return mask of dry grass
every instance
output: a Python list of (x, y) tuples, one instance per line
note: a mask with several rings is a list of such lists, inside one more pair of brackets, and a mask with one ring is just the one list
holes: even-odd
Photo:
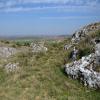
[[(0, 100), (99, 100), (100, 98), (100, 91), (98, 91), (92, 90), (82, 86), (78, 81), (72, 80), (66, 77), (65, 73), (64, 73), (62, 65), (63, 65), (65, 57), (69, 56), (68, 55), (68, 51), (63, 51), (62, 48), (64, 44), (65, 43), (56, 43), (54, 44), (46, 44), (46, 45), (49, 49), (50, 50), (46, 53), (37, 54), (33, 54), (29, 52), (24, 51), (21, 53), (14, 55), (16, 56), (11, 57), (9, 61), (16, 62), (17, 60), (20, 64), (20, 71), (16, 73), (12, 73), (6, 74), (2, 67), (0, 70)], [(2, 64), (1, 61), (0, 64)]]

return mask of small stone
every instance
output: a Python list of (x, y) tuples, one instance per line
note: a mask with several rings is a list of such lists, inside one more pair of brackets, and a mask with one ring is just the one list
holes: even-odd
[(17, 71), (19, 67), (18, 68), (19, 63), (8, 63), (5, 67), (5, 69), (7, 73), (12, 72), (13, 72)]
[(32, 49), (32, 52), (36, 53), (39, 52), (45, 52), (49, 49), (43, 45), (45, 44), (39, 44), (31, 43), (31, 45), (30, 45)]

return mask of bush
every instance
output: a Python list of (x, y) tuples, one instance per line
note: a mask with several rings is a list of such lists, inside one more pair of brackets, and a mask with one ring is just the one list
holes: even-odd
[(25, 46), (30, 46), (30, 43), (29, 42), (25, 42), (24, 45)]
[(29, 41), (18, 41), (14, 43), (18, 46), (30, 46), (31, 42)]
[(84, 56), (88, 55), (92, 52), (91, 48), (87, 47), (88, 48), (80, 49), (79, 50), (78, 57), (79, 59), (83, 57)]
[(90, 38), (92, 38), (99, 37), (100, 39), (100, 30), (98, 30), (98, 31), (90, 33)]
[(96, 36), (100, 38), (100, 30), (98, 31), (97, 31), (96, 35), (97, 34)]
[(5, 40), (1, 40), (2, 43), (9, 44), (10, 42), (11, 41)]

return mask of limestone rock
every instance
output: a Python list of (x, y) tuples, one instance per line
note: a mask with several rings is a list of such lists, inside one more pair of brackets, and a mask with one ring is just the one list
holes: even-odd
[(5, 67), (5, 69), (7, 73), (12, 72), (13, 72), (17, 71), (19, 67), (18, 68), (19, 63), (8, 63)]
[(68, 76), (72, 77), (74, 79), (78, 79), (86, 86), (93, 88), (100, 88), (100, 73), (93, 70), (95, 56), (94, 52), (93, 54), (88, 55), (90, 56), (81, 57), (83, 58), (79, 60), (65, 65), (65, 72), (66, 72)]
[(98, 43), (97, 45), (96, 43), (95, 50), (96, 62), (97, 65), (100, 65), (100, 43)]
[(44, 46), (44, 44), (40, 44), (32, 43), (31, 42), (32, 52), (36, 53), (39, 52), (46, 52), (48, 50), (47, 47)]
[(73, 34), (72, 39), (72, 43), (75, 43), (76, 41), (76, 43), (80, 41), (82, 39), (83, 39), (88, 36), (89, 32), (94, 32), (98, 30), (100, 30), (100, 23), (93, 23), (95, 24), (91, 24), (84, 27), (79, 30), (78, 30)]
[(0, 57), (7, 58), (12, 55), (15, 54), (17, 50), (15, 48), (9, 47), (0, 47)]
[(69, 49), (72, 47), (72, 44), (67, 44), (64, 46), (64, 50), (68, 50)]
[[(76, 61), (74, 61), (65, 65), (65, 71), (69, 77), (73, 78), (74, 79), (78, 79), (86, 86), (93, 88), (100, 88), (100, 72), (97, 72), (96, 70), (97, 68), (97, 71), (100, 66), (100, 41), (99, 36), (97, 40), (96, 38), (98, 37), (94, 37), (91, 41), (90, 39), (90, 46), (91, 44), (96, 47), (93, 48), (93, 52), (95, 52), (87, 56), (82, 57), (80, 60)], [(71, 43), (72, 45), (72, 46), (77, 43), (77, 45), (79, 44), (80, 40), (85, 39), (87, 38), (90, 32), (97, 32), (95, 31), (100, 30), (100, 22), (98, 23), (91, 24), (82, 28), (74, 33), (72, 37), (70, 45)], [(63, 48), (68, 49), (71, 47), (68, 43), (68, 45), (64, 45), (66, 46)]]

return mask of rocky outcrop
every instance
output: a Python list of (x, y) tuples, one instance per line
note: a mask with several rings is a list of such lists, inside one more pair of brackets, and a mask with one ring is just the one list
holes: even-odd
[(64, 46), (64, 50), (66, 50), (70, 49), (73, 45), (71, 44), (67, 44)]
[(66, 72), (68, 76), (72, 77), (74, 79), (78, 79), (86, 86), (93, 88), (100, 88), (100, 73), (93, 70), (94, 64), (95, 54), (90, 54), (89, 56), (81, 57), (83, 58), (79, 60), (65, 65), (65, 72)]
[(95, 24), (91, 24), (84, 27), (74, 33), (72, 37), (72, 43), (76, 43), (80, 41), (82, 39), (86, 38), (90, 32), (94, 32), (98, 30), (100, 30), (100, 23), (93, 23)]
[(14, 72), (18, 70), (19, 69), (18, 65), (20, 64), (18, 63), (8, 63), (5, 67), (5, 69), (7, 73), (12, 72)]
[(100, 46), (99, 39), (97, 43), (96, 41), (95, 48), (95, 53), (93, 53), (88, 56), (81, 57), (83, 58), (79, 60), (65, 65), (65, 72), (66, 72), (68, 76), (72, 77), (74, 79), (78, 79), (86, 86), (93, 88), (100, 88), (100, 72), (96, 72), (94, 68), (97, 66), (100, 67)]
[(96, 63), (99, 67), (100, 63), (100, 43), (97, 43), (95, 46), (95, 53), (96, 59)]
[(7, 58), (12, 55), (16, 53), (18, 51), (14, 48), (10, 47), (0, 47), (0, 57), (5, 58)]
[(43, 46), (45, 45), (41, 43), (35, 44), (37, 43), (31, 43), (32, 52), (34, 53), (41, 52), (46, 52), (48, 50), (47, 47)]
[[(94, 47), (94, 53), (91, 54), (87, 56), (82, 57), (80, 60), (76, 61), (74, 61), (65, 65), (65, 74), (66, 72), (68, 76), (74, 79), (78, 79), (86, 86), (93, 88), (100, 88), (100, 74), (99, 70), (98, 73), (95, 69), (97, 68), (98, 69), (100, 69), (100, 68), (98, 68), (96, 67), (100, 67), (100, 39), (98, 36), (98, 40), (95, 36), (94, 38), (90, 38), (92, 39), (88, 41), (90, 41), (90, 46), (92, 42), (92, 44)], [(80, 40), (88, 38), (90, 32), (97, 32), (95, 31), (100, 30), (100, 23), (93, 23), (95, 24), (91, 24), (87, 26), (86, 26), (79, 30), (74, 33), (71, 40), (71, 43), (65, 46), (66, 51), (67, 50), (73, 46), (73, 45), (77, 43), (77, 47), (78, 45), (80, 41)]]

